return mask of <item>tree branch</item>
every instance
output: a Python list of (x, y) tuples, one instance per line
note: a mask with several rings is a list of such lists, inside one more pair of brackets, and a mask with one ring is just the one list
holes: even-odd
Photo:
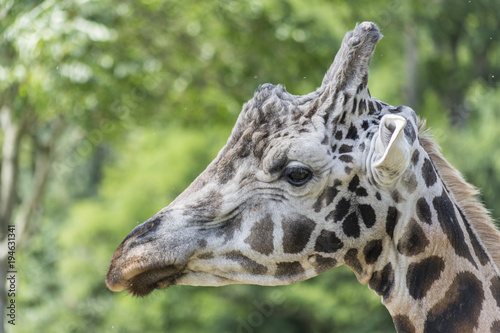
[(15, 223), (18, 234), (18, 243), (21, 244), (25, 239), (30, 226), (30, 222), (34, 212), (42, 200), (49, 177), (50, 177), (51, 165), (54, 156), (53, 149), (61, 133), (62, 133), (64, 121), (62, 117), (54, 118), (52, 132), (48, 140), (44, 143), (39, 142), (37, 156), (35, 166), (35, 172), (33, 178), (33, 187), (28, 197), (20, 204), (18, 213), (16, 214)]
[(12, 112), (9, 105), (4, 105), (0, 111), (0, 123), (4, 133), (4, 138), (2, 150), (2, 162), (0, 178), (0, 239), (4, 239), (6, 235), (7, 226), (11, 220), (13, 211), (15, 204), (16, 192), (16, 188), (18, 177), (19, 167), (18, 163), (20, 143), (25, 131), (26, 118), (21, 119), (20, 123), (16, 123), (12, 118)]

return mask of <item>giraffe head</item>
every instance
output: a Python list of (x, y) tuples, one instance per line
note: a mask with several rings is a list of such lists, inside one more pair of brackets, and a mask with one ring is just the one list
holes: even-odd
[[(384, 242), (392, 237), (400, 212), (389, 204), (403, 194), (394, 191), (395, 184), (403, 182), (410, 189), (417, 187), (413, 174), (407, 172), (417, 150), (417, 118), (411, 109), (404, 107), (394, 108), (371, 97), (368, 90), (368, 67), (372, 54), (381, 35), (375, 23), (364, 22), (346, 34), (339, 51), (318, 90), (303, 96), (290, 95), (282, 86), (266, 84), (259, 87), (250, 101), (245, 104), (226, 145), (211, 164), (180, 196), (150, 219), (134, 229), (119, 246), (112, 259), (106, 281), (111, 290), (117, 291), (125, 289), (136, 295), (145, 295), (156, 289), (165, 288), (173, 284), (213, 286), (240, 283), (267, 285), (288, 284), (309, 278), (338, 265), (346, 264), (358, 274), (362, 268), (358, 254), (363, 254), (363, 264), (374, 264), (382, 252)], [(375, 290), (385, 288), (375, 280)]]

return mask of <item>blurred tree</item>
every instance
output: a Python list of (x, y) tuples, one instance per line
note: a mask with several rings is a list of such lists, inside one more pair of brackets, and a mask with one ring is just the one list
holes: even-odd
[(500, 50), (497, 35), (500, 28), (500, 3), (494, 0), (466, 1), (457, 2), (448, 0), (439, 0), (425, 6), (425, 8), (420, 5), (415, 13), (415, 21), (422, 24), (421, 35), (421, 45), (428, 41), (432, 43), (432, 49), (427, 48), (424, 60), (420, 64), (421, 81), (426, 83), (420, 85), (421, 96), (426, 96), (426, 90), (430, 90), (437, 94), (449, 114), (452, 125), (465, 125), (468, 118), (473, 110), (469, 108), (466, 101), (469, 90), (475, 80), (490, 81), (492, 75), (499, 74), (500, 62), (497, 55)]
[[(42, 214), (41, 203), (51, 175), (64, 184), (72, 170), (87, 158), (101, 159), (100, 155), (93, 155), (104, 141), (123, 130), (123, 123), (137, 114), (120, 107), (130, 91), (135, 92), (134, 71), (122, 72), (118, 80), (112, 64), (127, 66), (129, 60), (116, 57), (106, 49), (108, 44), (117, 42), (117, 32), (107, 27), (119, 14), (109, 15), (103, 9), (109, 6), (97, 2), (79, 3), (72, 1), (1, 1), (0, 6), (1, 53), (0, 74), (0, 124), (3, 134), (0, 138), (2, 149), (0, 157), (1, 171), (0, 190), (0, 279), (5, 282), (7, 252), (6, 239), (7, 225), (15, 225), (18, 247), (25, 241), (34, 221), (39, 220)], [(5, 286), (2, 282), (0, 289), (0, 305), (3, 309), (6, 299)], [(143, 98), (142, 103), (146, 108), (156, 102), (153, 98)], [(0, 324), (3, 330), (3, 315)], [(88, 189), (97, 184), (91, 183)]]

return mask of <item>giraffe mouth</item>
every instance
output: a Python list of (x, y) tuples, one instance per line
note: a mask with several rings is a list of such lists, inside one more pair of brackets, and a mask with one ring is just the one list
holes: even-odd
[(141, 297), (150, 294), (155, 289), (164, 289), (174, 284), (179, 277), (183, 275), (182, 270), (175, 266), (171, 265), (160, 268), (153, 268), (138, 274), (128, 280), (127, 291), (133, 295)]
[(167, 266), (150, 268), (138, 270), (131, 274), (126, 274), (130, 276), (128, 279), (118, 279), (118, 281), (112, 281), (112, 279), (107, 279), (108, 287), (112, 290), (117, 291), (125, 289), (126, 291), (135, 296), (140, 297), (146, 296), (156, 289), (164, 289), (176, 283), (176, 280), (183, 275), (183, 269), (173, 265), (169, 265)]

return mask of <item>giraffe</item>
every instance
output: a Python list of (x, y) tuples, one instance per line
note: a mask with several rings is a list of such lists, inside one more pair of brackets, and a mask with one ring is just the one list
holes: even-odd
[(346, 34), (334, 60), (317, 91), (301, 96), (290, 95), (282, 86), (264, 84), (257, 89), (252, 99), (244, 105), (226, 145), (209, 165), (178, 198), (151, 218), (131, 231), (114, 253), (106, 278), (107, 286), (113, 291), (125, 290), (140, 297), (172, 285), (220, 286), (237, 283), (268, 285), (284, 285), (307, 279), (340, 265), (346, 265), (354, 272), (359, 282), (375, 291), (389, 311), (398, 332), (500, 332), (500, 235), (483, 205), (477, 200), (477, 189), (465, 182), (457, 170), (448, 163), (414, 111), (406, 106), (392, 106), (371, 97), (368, 88), (368, 66), (376, 45), (383, 36), (373, 22), (363, 22)]

